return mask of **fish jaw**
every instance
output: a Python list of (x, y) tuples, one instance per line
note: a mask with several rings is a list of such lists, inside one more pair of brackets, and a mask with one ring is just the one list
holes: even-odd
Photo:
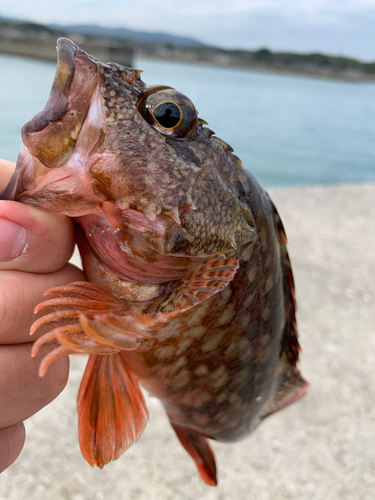
[(100, 205), (91, 183), (90, 167), (92, 163), (98, 161), (100, 154), (100, 139), (102, 120), (100, 85), (100, 74), (94, 59), (68, 40), (59, 38), (57, 49), (58, 59), (56, 74), (49, 99), (44, 109), (24, 126), (22, 130), (23, 143), (18, 157), (15, 171), (1, 198), (15, 200), (27, 204), (63, 213), (70, 216), (76, 216), (95, 212)]
[(49, 99), (44, 109), (24, 126), (22, 130), (22, 136), (23, 142), (33, 156), (38, 158), (41, 162), (49, 168), (57, 168), (65, 163), (71, 154), (91, 103), (94, 89), (98, 87), (100, 80), (100, 75), (95, 60), (69, 40), (61, 37), (57, 43), (57, 68)]

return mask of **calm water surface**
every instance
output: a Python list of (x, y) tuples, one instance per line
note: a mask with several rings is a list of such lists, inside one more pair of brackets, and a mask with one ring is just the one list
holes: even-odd
[[(263, 186), (288, 185), (304, 185), (349, 182), (375, 182), (375, 84), (359, 84), (278, 74), (257, 72), (151, 60), (137, 59), (134, 63), (134, 67), (145, 70), (142, 77), (147, 84), (165, 84), (173, 87), (189, 96), (195, 104), (201, 117), (205, 119), (218, 136), (230, 144), (245, 166)], [(20, 130), (22, 125), (42, 109), (46, 103), (55, 72), (55, 64), (36, 60), (0, 54), (0, 157), (15, 160), (21, 143)]]

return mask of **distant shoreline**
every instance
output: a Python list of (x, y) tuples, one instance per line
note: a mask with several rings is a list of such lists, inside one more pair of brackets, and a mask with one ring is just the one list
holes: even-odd
[[(176, 57), (163, 57), (159, 55), (149, 55), (142, 52), (135, 51), (133, 55), (136, 58), (141, 58), (158, 61), (177, 62), (185, 64), (190, 64), (215, 67), (219, 68), (228, 69), (280, 74), (297, 76), (316, 79), (330, 80), (361, 84), (362, 83), (375, 83), (375, 78), (365, 77), (367, 78), (350, 78), (339, 73), (331, 73), (327, 74), (315, 73), (299, 70), (294, 68), (276, 67), (269, 67), (259, 64), (250, 65), (220, 64), (218, 62), (187, 59)], [(0, 41), (0, 53), (20, 57), (27, 57), (31, 59), (36, 59), (53, 62), (57, 61), (55, 49), (48, 51), (48, 56), (43, 50), (35, 51), (30, 50), (30, 45), (26, 49), (22, 46), (14, 46), (10, 49)], [(109, 59), (104, 62), (115, 62), (132, 67), (130, 56), (126, 64), (112, 58), (102, 56), (105, 54), (99, 54), (103, 57), (98, 57), (100, 59)], [(88, 52), (94, 55), (92, 50), (87, 47)], [(85, 51), (86, 47), (82, 47)]]
[[(53, 36), (45, 39), (27, 40), (27, 42), (23, 40), (12, 40), (0, 39), (0, 53), (54, 62), (57, 63), (56, 40)], [(132, 63), (133, 52), (132, 48), (128, 46), (122, 47), (118, 47), (90, 40), (80, 44), (81, 48), (98, 59), (108, 63), (111, 60), (115, 60), (120, 64), (131, 67)]]
[(159, 60), (208, 65), (220, 67), (277, 73), (354, 82), (375, 82), (375, 62), (363, 62), (352, 58), (316, 53), (274, 52), (264, 47), (257, 50), (237, 49), (227, 49), (203, 44), (191, 39), (160, 33), (153, 34), (123, 29), (114, 30), (92, 25), (51, 26), (28, 22), (0, 18), (0, 52), (45, 60), (56, 61), (55, 47), (57, 38), (64, 36), (70, 38), (81, 48), (103, 62), (115, 62), (131, 68), (133, 54), (142, 57)]
[[(356, 83), (360, 84), (367, 83), (375, 84), (375, 77), (357, 78), (349, 78), (338, 73), (336, 74), (325, 74), (313, 73), (301, 70), (276, 67), (270, 67), (259, 65), (246, 66), (240, 65), (226, 65), (208, 61), (191, 60), (158, 56), (154, 55), (153, 56), (142, 53), (134, 52), (134, 58), (140, 58), (150, 60), (172, 62), (170, 63), (179, 62), (183, 64), (187, 64), (217, 67), (218, 68), (249, 71), (268, 73), (272, 73), (290, 75), (316, 79), (340, 81), (350, 83)], [(139, 70), (143, 68), (135, 68)]]

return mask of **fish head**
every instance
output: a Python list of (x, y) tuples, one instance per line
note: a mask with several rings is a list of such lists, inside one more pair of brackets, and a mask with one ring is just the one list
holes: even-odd
[(127, 233), (136, 233), (139, 238), (147, 239), (157, 252), (175, 255), (205, 256), (232, 251), (254, 236), (253, 220), (241, 193), (248, 187), (247, 175), (229, 146), (219, 139), (212, 136), (213, 132), (205, 127), (190, 99), (176, 90), (166, 86), (146, 86), (140, 77), (140, 72), (114, 63), (104, 64), (77, 47), (73, 42), (65, 38), (59, 38), (57, 45), (58, 60), (56, 74), (49, 99), (44, 109), (22, 128), (23, 145), (20, 152), (15, 173), (2, 197), (66, 214), (77, 219), (90, 215), (90, 225), (95, 217), (103, 219), (103, 214), (114, 228), (127, 228)]

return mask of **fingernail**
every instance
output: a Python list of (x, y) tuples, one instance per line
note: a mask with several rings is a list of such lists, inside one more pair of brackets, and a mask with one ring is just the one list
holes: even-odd
[(0, 218), (0, 261), (3, 262), (12, 260), (16, 258), (22, 254), (25, 247), (26, 241), (26, 234), (25, 229), (13, 222), (6, 219)]

